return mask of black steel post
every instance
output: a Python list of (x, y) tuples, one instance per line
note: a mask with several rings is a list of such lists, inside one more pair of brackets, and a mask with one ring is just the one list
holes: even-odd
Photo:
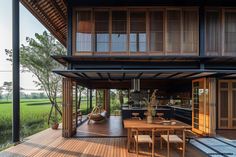
[(202, 2), (199, 8), (199, 55), (201, 56), (205, 56), (205, 13), (204, 6), (203, 2)]
[(67, 17), (68, 15), (67, 20), (68, 18), (67, 25), (68, 29), (67, 40), (67, 56), (72, 56), (72, 18), (73, 14), (72, 5), (72, 1), (70, 0), (68, 0), (67, 11)]
[(93, 99), (92, 93), (92, 89), (88, 90), (90, 91), (90, 112), (92, 109), (92, 97)]
[(12, 139), (14, 143), (19, 142), (20, 140), (20, 76), (19, 69), (20, 71), (19, 60), (19, 37), (20, 33), (19, 32), (19, 0), (12, 0), (12, 32), (12, 37), (13, 59), (13, 65), (12, 69), (13, 73), (13, 108), (12, 133)]
[(86, 97), (88, 98), (86, 98), (87, 102), (86, 112), (88, 115), (88, 109), (89, 105), (88, 107), (89, 103), (89, 92), (88, 94), (89, 90), (87, 87)]

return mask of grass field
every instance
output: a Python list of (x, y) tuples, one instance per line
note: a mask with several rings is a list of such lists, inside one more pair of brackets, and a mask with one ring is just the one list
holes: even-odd
[[(20, 104), (20, 122), (21, 138), (23, 138), (29, 136), (45, 129), (49, 127), (47, 123), (48, 117), (50, 110), (51, 106), (49, 100), (47, 99), (21, 99)], [(12, 136), (12, 103), (7, 101), (2, 100), (0, 103), (0, 150), (5, 148), (10, 142), (11, 144)], [(115, 109), (119, 109), (119, 107), (117, 99), (113, 99), (112, 101), (111, 99), (111, 113), (112, 115)], [(85, 100), (86, 101), (81, 101), (81, 106), (82, 112), (83, 114), (87, 114), (87, 101)], [(95, 100), (93, 100), (93, 105), (95, 104)]]
[[(48, 117), (50, 110), (51, 106), (49, 100), (47, 99), (22, 99), (20, 103), (20, 118), (21, 134), (21, 138), (23, 138), (29, 136), (45, 129), (49, 127), (47, 123)], [(7, 101), (0, 101), (0, 150), (4, 148), (5, 146), (11, 142), (12, 130), (12, 103)], [(87, 104), (86, 101), (82, 101), (81, 106), (83, 113), (85, 113)]]

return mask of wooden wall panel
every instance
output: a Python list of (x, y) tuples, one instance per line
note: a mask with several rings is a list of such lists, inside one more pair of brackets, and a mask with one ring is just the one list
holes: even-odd
[(68, 78), (63, 78), (62, 98), (62, 132), (62, 136), (65, 137), (72, 137), (75, 133), (75, 126), (73, 124), (73, 87), (73, 83), (72, 79)]
[(220, 80), (218, 85), (219, 87), (218, 98), (219, 96), (218, 113), (218, 123), (219, 129), (236, 129), (236, 80)]
[(217, 83), (215, 78), (211, 78), (207, 79), (209, 80), (209, 103), (208, 101), (209, 105), (209, 114), (207, 120), (209, 123), (209, 135), (211, 136), (215, 136), (216, 132), (216, 122), (217, 124), (216, 117), (216, 105), (217, 93), (216, 89)]

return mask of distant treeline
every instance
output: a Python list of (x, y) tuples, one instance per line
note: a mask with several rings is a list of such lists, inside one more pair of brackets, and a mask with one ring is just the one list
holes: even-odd
[[(39, 92), (35, 93), (33, 92), (28, 94), (23, 92), (20, 92), (20, 98), (23, 99), (46, 99), (48, 98), (44, 92)], [(9, 98), (7, 94), (0, 94), (0, 99), (3, 100), (9, 99), (9, 101), (12, 97), (12, 94), (10, 94)]]

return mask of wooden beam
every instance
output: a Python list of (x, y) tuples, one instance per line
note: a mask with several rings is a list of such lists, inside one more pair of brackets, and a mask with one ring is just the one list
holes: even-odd
[(80, 77), (81, 78), (86, 78), (84, 76), (78, 73), (73, 73), (76, 75)]
[(109, 81), (110, 80), (112, 80), (110, 73), (107, 73)]
[(168, 79), (173, 78), (174, 77), (182, 73), (183, 72), (180, 72), (173, 74), (165, 78)]
[(140, 79), (140, 77), (144, 74), (142, 72), (140, 73), (136, 76), (136, 79)]
[(50, 1), (52, 5), (57, 11), (65, 23), (66, 23), (66, 19), (67, 19), (65, 15), (62, 11), (58, 4), (55, 0), (50, 0)]
[(123, 73), (122, 80), (126, 79), (125, 78), (126, 73)]
[(186, 75), (182, 77), (179, 78), (186, 78), (191, 77), (195, 75), (199, 74), (201, 73), (193, 73)]
[(90, 79), (90, 78), (87, 74), (83, 73), (82, 74), (85, 78)]
[(101, 73), (97, 73), (97, 74), (101, 79), (105, 79), (104, 78)]
[(157, 77), (163, 73), (158, 73), (154, 75), (153, 78), (153, 79)]

